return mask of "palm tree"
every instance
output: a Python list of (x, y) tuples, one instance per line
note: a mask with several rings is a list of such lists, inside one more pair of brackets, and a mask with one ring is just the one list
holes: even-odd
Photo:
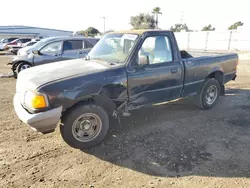
[(159, 7), (155, 7), (152, 12), (155, 16), (156, 29), (158, 29), (158, 15), (163, 13), (159, 11), (161, 11), (161, 8)]

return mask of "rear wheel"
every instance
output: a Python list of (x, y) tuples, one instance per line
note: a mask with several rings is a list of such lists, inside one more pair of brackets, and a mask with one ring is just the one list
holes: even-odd
[(218, 103), (220, 93), (220, 89), (221, 87), (219, 83), (216, 79), (207, 78), (204, 82), (204, 83), (201, 89), (196, 97), (196, 105), (202, 109), (209, 109), (216, 105), (217, 101)]
[(22, 62), (24, 63), (20, 63), (17, 67), (16, 72), (17, 70), (17, 74), (18, 74), (22, 71), (26, 69), (31, 68), (31, 65), (28, 63)]
[(80, 149), (93, 147), (101, 142), (105, 137), (108, 131), (109, 127), (109, 118), (107, 113), (102, 107), (92, 104), (87, 105), (80, 105), (69, 111), (62, 119), (62, 123), (60, 127), (61, 134), (65, 142), (72, 147)]

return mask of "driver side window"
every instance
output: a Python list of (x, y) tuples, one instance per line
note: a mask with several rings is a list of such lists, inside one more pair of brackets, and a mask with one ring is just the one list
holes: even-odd
[(52, 54), (61, 52), (62, 46), (62, 42), (60, 41), (58, 42), (53, 42), (45, 46), (41, 51), (41, 53), (46, 54)]
[(149, 59), (149, 64), (156, 64), (161, 63), (170, 62), (173, 60), (171, 48), (169, 39), (165, 36), (153, 36), (155, 37), (150, 37), (146, 38), (144, 42), (139, 51), (138, 56), (144, 56)]

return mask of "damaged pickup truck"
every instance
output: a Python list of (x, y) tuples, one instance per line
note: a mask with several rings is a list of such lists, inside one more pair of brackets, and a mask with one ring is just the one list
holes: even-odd
[(14, 105), (16, 113), (21, 121), (27, 124), (33, 129), (42, 133), (48, 133), (53, 131), (59, 122), (61, 134), (66, 143), (75, 148), (87, 148), (92, 147), (100, 143), (105, 137), (109, 129), (109, 117), (113, 117), (129, 116), (132, 111), (145, 106), (168, 101), (184, 97), (193, 96), (197, 105), (202, 109), (211, 109), (218, 101), (219, 97), (224, 91), (224, 84), (232, 80), (235, 80), (238, 61), (238, 54), (232, 54), (213, 56), (193, 57), (188, 53), (184, 51), (179, 51), (176, 40), (173, 33), (169, 31), (157, 30), (147, 30), (143, 31), (128, 31), (109, 33), (104, 36), (91, 51), (85, 59), (77, 59), (53, 63), (36, 67), (22, 71), (18, 78), (16, 86), (16, 93), (14, 99)]

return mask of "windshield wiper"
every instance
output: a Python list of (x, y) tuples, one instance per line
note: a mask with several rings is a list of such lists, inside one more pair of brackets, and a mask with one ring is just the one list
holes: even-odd
[(91, 60), (98, 60), (106, 63), (110, 65), (114, 65), (118, 63), (114, 62), (113, 62), (99, 58), (94, 58)]

